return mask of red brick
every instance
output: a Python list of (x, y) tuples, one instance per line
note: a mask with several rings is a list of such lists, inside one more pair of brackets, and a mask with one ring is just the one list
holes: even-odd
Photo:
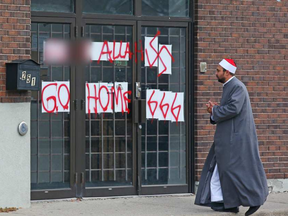
[[(199, 67), (200, 62), (207, 62), (209, 68), (215, 68), (221, 59), (227, 57), (235, 58), (237, 64), (239, 68), (237, 72), (238, 76), (246, 85), (249, 92), (258, 134), (260, 154), (265, 166), (268, 178), (281, 178), (288, 177), (288, 173), (285, 167), (288, 167), (287, 159), (288, 151), (287, 143), (288, 141), (288, 98), (288, 89), (287, 85), (288, 77), (288, 56), (287, 51), (288, 27), (286, 15), (288, 11), (287, 5), (283, 2), (263, 1), (245, 1), (233, 0), (227, 5), (228, 0), (212, 1), (214, 0), (196, 1), (196, 7), (201, 9), (195, 17), (197, 25), (195, 31), (200, 39), (195, 41), (196, 59), (197, 64), (194, 72), (196, 76), (195, 89), (196, 87), (195, 97), (197, 112), (195, 116), (197, 140), (197, 147), (209, 141), (215, 131), (215, 127), (209, 128), (210, 138), (205, 137), (202, 131), (210, 124), (206, 119), (207, 117), (203, 111), (203, 104), (211, 95), (211, 90), (218, 99), (221, 97), (221, 89), (216, 90), (220, 85), (215, 81), (214, 77), (200, 76)], [(201, 152), (201, 157), (209, 152), (209, 146), (205, 148), (196, 148), (196, 152)], [(197, 171), (197, 180), (200, 177)], [(223, 51), (218, 48), (225, 48)]]
[[(6, 70), (5, 63), (9, 62), (16, 59), (26, 58), (30, 58), (30, 28), (29, 26), (31, 22), (30, 16), (31, 16), (30, 8), (31, 0), (2, 0), (0, 4), (0, 35), (1, 39), (0, 50), (0, 102), (10, 103), (21, 102), (29, 102), (31, 94), (30, 92), (23, 93), (15, 92), (6, 92), (6, 86), (5, 88), (6, 80)], [(23, 18), (27, 17), (27, 19)]]

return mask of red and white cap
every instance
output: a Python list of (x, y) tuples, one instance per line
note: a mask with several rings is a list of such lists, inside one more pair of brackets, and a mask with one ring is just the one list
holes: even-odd
[(237, 68), (235, 63), (233, 59), (224, 59), (218, 64), (221, 66), (225, 69), (234, 74), (235, 74)]

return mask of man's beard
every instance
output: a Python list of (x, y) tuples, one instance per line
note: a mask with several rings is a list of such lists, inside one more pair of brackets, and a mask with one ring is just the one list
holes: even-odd
[(223, 83), (225, 83), (225, 78), (218, 78), (217, 76), (218, 82)]

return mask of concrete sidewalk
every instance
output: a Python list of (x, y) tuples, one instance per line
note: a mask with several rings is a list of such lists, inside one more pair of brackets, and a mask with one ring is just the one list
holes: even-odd
[[(185, 194), (181, 195), (146, 196), (119, 197), (107, 198), (95, 198), (85, 199), (81, 201), (78, 201), (74, 199), (65, 200), (43, 201), (32, 202), (31, 208), (27, 209), (21, 209), (15, 212), (10, 212), (9, 216), (19, 215), (28, 216), (81, 216), (79, 215), (88, 216), (157, 216), (168, 216), (209, 215), (224, 215), (228, 216), (237, 214), (223, 213), (217, 213), (206, 207), (195, 206), (194, 203), (195, 196), (191, 194)], [(275, 215), (288, 216), (288, 193), (271, 193), (266, 202), (254, 215), (262, 216)], [(240, 211), (236, 216), (242, 216), (249, 207), (240, 207)]]

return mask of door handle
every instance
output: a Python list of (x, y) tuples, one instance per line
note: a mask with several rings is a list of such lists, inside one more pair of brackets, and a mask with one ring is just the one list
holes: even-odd
[(146, 100), (144, 99), (140, 100), (134, 100), (134, 103), (133, 103), (135, 111), (133, 117), (134, 115), (134, 123), (139, 124), (146, 123)]
[(144, 99), (145, 100), (140, 100), (140, 118), (139, 123), (146, 123), (146, 100)]
[(135, 94), (136, 98), (140, 98), (141, 96), (141, 87), (140, 82), (136, 82), (135, 85), (135, 92), (136, 90)]

